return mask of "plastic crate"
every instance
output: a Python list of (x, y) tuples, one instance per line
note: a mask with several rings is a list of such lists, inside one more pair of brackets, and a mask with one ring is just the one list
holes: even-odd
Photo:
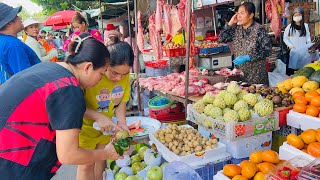
[[(302, 169), (298, 177), (299, 180), (306, 180), (315, 179), (319, 180), (320, 178), (320, 158), (317, 158), (317, 159), (313, 161)], [(316, 167), (318, 168), (315, 168)]]
[(316, 117), (313, 117), (308, 115), (295, 112), (292, 110), (291, 109), (287, 115), (287, 124), (298, 129), (304, 130), (311, 129), (316, 129), (320, 128), (320, 118)]
[(213, 121), (213, 128), (212, 126), (214, 136), (218, 138), (222, 139), (225, 141), (234, 141), (239, 139), (256, 135), (272, 131), (277, 130), (279, 126), (279, 121), (272, 115), (265, 117), (257, 117), (259, 116), (254, 117), (250, 120), (245, 122), (231, 122), (227, 123), (223, 121), (217, 120), (199, 113), (198, 112), (194, 110), (193, 106), (190, 104), (187, 106), (187, 110), (188, 114), (187, 119), (197, 124), (202, 124), (204, 119), (207, 118)]
[[(259, 150), (270, 150), (272, 145), (272, 132), (267, 132), (269, 133), (266, 133), (254, 136), (243, 138), (235, 141), (229, 142), (221, 140), (221, 142), (225, 144), (227, 147), (227, 151), (232, 157), (237, 159), (241, 159), (249, 157), (252, 152)], [(237, 163), (232, 163), (235, 164), (239, 164)]]
[(167, 122), (179, 119), (185, 119), (185, 112), (175, 113), (169, 113), (164, 115), (160, 115), (154, 114), (151, 110), (150, 112), (150, 117), (158, 120), (161, 122)]
[(203, 167), (199, 168), (195, 170), (200, 176), (202, 179), (203, 180), (213, 180), (213, 176), (217, 174), (217, 172), (221, 171), (226, 164), (228, 164), (230, 158), (225, 158), (227, 159), (223, 159), (223, 161), (214, 163), (210, 163), (206, 165)]
[(155, 68), (164, 68), (168, 66), (168, 61), (166, 60), (152, 60), (150, 61), (145, 61), (145, 65), (146, 67)]
[(287, 125), (287, 115), (292, 108), (293, 110), (293, 106), (289, 106), (291, 107), (285, 107), (275, 108), (274, 110), (274, 114), (275, 118), (277, 118), (279, 122), (279, 126), (281, 126), (279, 127)]

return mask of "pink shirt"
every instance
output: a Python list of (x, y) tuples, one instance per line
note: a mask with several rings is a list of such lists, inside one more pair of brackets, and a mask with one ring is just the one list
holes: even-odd
[[(72, 37), (75, 35), (79, 35), (81, 34), (80, 31), (77, 31), (72, 34), (70, 36), (64, 43), (63, 45), (63, 49), (64, 51), (68, 51), (68, 46), (71, 41)], [(102, 40), (101, 34), (98, 30), (92, 29), (94, 30), (89, 30), (89, 33), (96, 39), (103, 43), (103, 38)]]

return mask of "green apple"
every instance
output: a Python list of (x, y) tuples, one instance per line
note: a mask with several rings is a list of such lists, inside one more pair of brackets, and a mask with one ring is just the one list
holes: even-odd
[(131, 164), (134, 164), (136, 162), (141, 162), (142, 159), (140, 158), (139, 154), (137, 154), (135, 155), (130, 158), (131, 160)]
[(117, 173), (115, 176), (115, 180), (124, 180), (129, 176), (124, 172), (119, 172), (121, 173)]
[(164, 162), (160, 167), (163, 171), (165, 167), (168, 163), (168, 162)]
[(161, 168), (157, 166), (152, 166), (147, 172), (147, 178), (150, 180), (162, 180), (163, 176), (163, 173)]
[(120, 167), (116, 165), (115, 165), (113, 170), (114, 172), (118, 172), (120, 169)]
[(115, 139), (117, 140), (124, 139), (128, 137), (129, 137), (129, 135), (128, 131), (122, 130), (124, 131), (118, 131), (115, 135)]
[(143, 178), (139, 176), (135, 175), (131, 176), (129, 176), (124, 180), (143, 180)]
[(133, 163), (131, 169), (134, 174), (138, 174), (137, 173), (145, 168), (145, 165), (143, 163), (139, 162), (135, 162), (134, 165)]
[(139, 155), (141, 159), (144, 159), (144, 155), (146, 151), (147, 149), (148, 151), (148, 147), (144, 146), (140, 148), (138, 152)]

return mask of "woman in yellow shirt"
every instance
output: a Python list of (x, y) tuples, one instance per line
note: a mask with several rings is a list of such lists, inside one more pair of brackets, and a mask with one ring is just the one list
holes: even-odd
[[(117, 126), (122, 129), (129, 131), (129, 130), (126, 124), (126, 104), (130, 96), (130, 87), (129, 76), (130, 70), (133, 65), (134, 57), (131, 46), (125, 42), (119, 42), (107, 47), (110, 54), (110, 61), (111, 61), (105, 74), (96, 86), (85, 89), (85, 97), (87, 110), (84, 116), (82, 128), (79, 138), (80, 147), (90, 150), (104, 148), (106, 144), (108, 144), (110, 140), (110, 135), (104, 135), (102, 131), (110, 132), (113, 124), (112, 119), (114, 115), (117, 119)], [(102, 179), (102, 175), (106, 164), (104, 160), (93, 164), (82, 165), (78, 166), (77, 176), (77, 180), (90, 180), (94, 179), (98, 180)], [(94, 122), (97, 122), (101, 129), (101, 131), (96, 130), (92, 127)]]

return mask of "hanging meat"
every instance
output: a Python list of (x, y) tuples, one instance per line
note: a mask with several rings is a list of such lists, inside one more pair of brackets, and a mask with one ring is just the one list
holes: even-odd
[(141, 13), (139, 10), (137, 15), (138, 23), (138, 27), (137, 40), (137, 44), (140, 51), (143, 52), (144, 48), (144, 38), (143, 31), (144, 31), (142, 26), (141, 19)]
[(189, 67), (190, 69), (195, 68), (195, 63), (194, 59), (195, 53), (195, 44), (194, 46), (195, 38), (195, 16), (192, 12), (191, 18), (191, 22), (190, 20), (191, 25), (190, 36), (190, 56)]
[(175, 6), (172, 6), (170, 11), (170, 15), (171, 29), (170, 35), (173, 36), (178, 32), (178, 29), (179, 31), (182, 27), (179, 19), (178, 10)]
[(162, 9), (164, 4), (164, 0), (157, 0), (157, 5), (155, 18), (156, 30), (158, 32), (160, 32), (162, 28), (162, 16), (163, 18)]
[(156, 30), (156, 26), (155, 21), (156, 14), (154, 12), (149, 18), (149, 24), (148, 26), (149, 30), (150, 42), (153, 50), (155, 54), (156, 60), (158, 60), (162, 58), (162, 47), (160, 33), (159, 34)]
[(280, 5), (283, 15), (284, 18), (285, 16), (285, 4), (284, 0), (267, 0), (265, 4), (265, 9), (267, 17), (271, 22), (270, 27), (274, 33), (276, 39), (281, 31), (281, 20), (280, 15), (278, 9), (278, 5)]
[(180, 22), (182, 27), (186, 30), (187, 23), (186, 22), (186, 11), (187, 7), (186, 0), (181, 0), (177, 6), (178, 8), (178, 13)]
[(164, 31), (167, 35), (171, 33), (171, 19), (170, 15), (171, 11), (171, 5), (166, 4), (163, 6), (163, 10), (164, 26)]

